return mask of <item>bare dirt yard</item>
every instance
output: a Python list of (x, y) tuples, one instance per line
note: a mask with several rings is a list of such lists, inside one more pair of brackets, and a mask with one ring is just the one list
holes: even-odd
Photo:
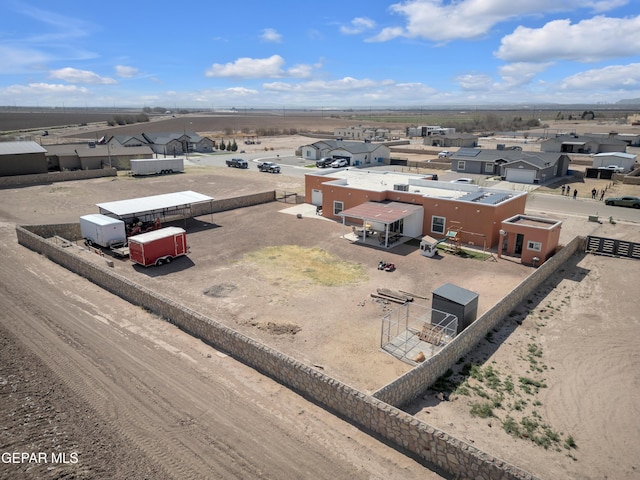
[[(2, 452), (78, 452), (78, 463), (0, 463), (0, 478), (444, 478), (417, 462), (143, 310), (130, 305), (17, 244), (14, 225), (75, 222), (80, 215), (97, 212), (96, 203), (190, 189), (218, 199), (273, 189), (303, 192), (300, 178), (221, 168), (190, 167), (185, 174), (138, 180), (127, 176), (0, 190), (0, 304), (4, 307), (0, 319), (0, 444)], [(577, 254), (534, 294), (514, 310), (505, 321), (418, 401), (405, 408), (431, 425), (545, 479), (637, 479), (639, 474), (640, 357), (636, 345), (640, 326), (633, 295), (640, 278), (637, 261)], [(365, 391), (373, 391), (412, 367), (380, 351), (381, 316), (396, 306), (375, 301), (369, 295), (379, 286), (427, 295), (446, 281), (480, 293), (480, 314), (531, 271), (513, 262), (465, 259), (447, 255), (435, 260), (420, 256), (416, 246), (408, 243), (389, 252), (357, 245), (343, 238), (343, 226), (309, 215), (298, 218), (281, 202), (189, 219), (190, 255), (160, 269), (142, 269), (117, 259), (114, 270), (156, 290)], [(640, 242), (638, 224), (588, 224), (589, 232)], [(378, 271), (377, 262), (382, 259), (396, 263), (396, 272)], [(106, 258), (84, 251), (93, 261), (104, 262)]]

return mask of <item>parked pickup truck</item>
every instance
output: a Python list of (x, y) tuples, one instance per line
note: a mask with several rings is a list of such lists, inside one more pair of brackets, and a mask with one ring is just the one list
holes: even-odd
[(246, 160), (238, 158), (231, 158), (233, 159), (226, 160), (226, 164), (228, 167), (232, 167), (245, 169), (248, 168), (248, 163)]
[(278, 164), (271, 162), (263, 162), (258, 164), (258, 168), (261, 172), (276, 173), (280, 173), (280, 167)]

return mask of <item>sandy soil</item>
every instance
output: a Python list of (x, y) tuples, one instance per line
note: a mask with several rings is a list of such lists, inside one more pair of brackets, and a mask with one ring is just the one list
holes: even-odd
[[(0, 304), (4, 307), (0, 319), (0, 419), (0, 442), (2, 453), (43, 452), (50, 458), (48, 463), (1, 463), (1, 479), (186, 478), (381, 478), (441, 478), (418, 463), (337, 418), (267, 378), (179, 331), (173, 326), (113, 296), (16, 243), (13, 224), (0, 225), (0, 244), (5, 254), (0, 262)], [(51, 463), (51, 453), (64, 452), (70, 463)], [(76, 453), (78, 462), (70, 461)]]

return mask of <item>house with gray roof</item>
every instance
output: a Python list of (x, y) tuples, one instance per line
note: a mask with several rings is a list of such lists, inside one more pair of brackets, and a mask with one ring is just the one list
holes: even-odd
[(109, 138), (107, 143), (120, 145), (124, 147), (137, 147), (147, 145), (148, 141), (141, 135), (114, 135)]
[(302, 157), (307, 160), (314, 161), (324, 158), (347, 159), (350, 165), (357, 166), (361, 166), (385, 164), (389, 164), (390, 158), (390, 150), (388, 146), (382, 144), (366, 142), (355, 142), (336, 140), (321, 140), (310, 145), (302, 146), (301, 151)]
[(572, 154), (593, 154), (609, 152), (626, 152), (627, 143), (623, 140), (617, 138), (613, 135), (602, 137), (587, 135), (561, 135), (548, 139), (540, 144), (540, 150), (543, 152), (552, 152)]
[(456, 172), (474, 174), (482, 174), (490, 176), (499, 176), (504, 180), (521, 183), (543, 183), (553, 178), (566, 176), (570, 160), (567, 154), (561, 153), (519, 151), (515, 150), (505, 150), (460, 148), (451, 158), (451, 169)]
[(479, 146), (478, 145), (479, 136), (467, 133), (458, 133), (454, 132), (452, 133), (436, 133), (426, 137), (423, 141), (424, 145), (439, 147), (467, 147), (471, 148)]
[(109, 138), (108, 144), (115, 144), (127, 147), (133, 147), (146, 146), (150, 147), (153, 153), (164, 155), (181, 155), (186, 152), (192, 152), (209, 153), (213, 151), (214, 142), (210, 138), (202, 136), (194, 132), (185, 132), (181, 133), (167, 132), (144, 132), (138, 135), (115, 135)]

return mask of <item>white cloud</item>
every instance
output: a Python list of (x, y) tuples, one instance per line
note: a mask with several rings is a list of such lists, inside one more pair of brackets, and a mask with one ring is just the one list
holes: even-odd
[(398, 83), (392, 80), (386, 80), (376, 81), (368, 79), (357, 79), (350, 76), (335, 80), (315, 80), (297, 83), (277, 82), (263, 84), (263, 89), (274, 97), (280, 97), (282, 102), (288, 102), (300, 104), (309, 104), (309, 99), (314, 98), (316, 105), (320, 102), (326, 104), (341, 105), (394, 104), (392, 105), (415, 104), (417, 98), (427, 102), (429, 97), (435, 94), (436, 90), (426, 85), (419, 83)]
[(516, 61), (533, 62), (559, 59), (583, 62), (594, 62), (604, 59), (635, 55), (640, 49), (640, 16), (629, 18), (612, 18), (598, 16), (572, 25), (569, 19), (551, 21), (538, 30), (520, 26), (511, 34), (504, 37), (496, 54), (497, 57), (507, 61)]
[(455, 78), (455, 80), (460, 86), (463, 90), (470, 91), (487, 91), (493, 88), (494, 84), (493, 78), (488, 75), (482, 74), (467, 74), (465, 75), (461, 75)]
[(41, 65), (49, 60), (49, 56), (37, 50), (28, 48), (21, 48), (4, 46), (0, 45), (0, 65), (2, 65), (2, 73), (6, 75), (12, 73), (22, 73), (34, 70), (34, 66)]
[(68, 67), (66, 68), (50, 71), (50, 77), (56, 79), (65, 81), (70, 83), (91, 84), (96, 85), (100, 84), (104, 85), (111, 84), (117, 84), (116, 80), (106, 77), (102, 77), (93, 72)]
[(218, 64), (213, 64), (206, 72), (206, 76), (211, 77), (259, 78), (275, 78), (283, 76), (284, 73), (282, 68), (285, 61), (280, 55), (274, 55), (268, 58), (258, 59), (245, 57), (239, 58), (234, 63)]
[(299, 64), (287, 69), (284, 68), (285, 61), (280, 55), (274, 55), (268, 58), (258, 59), (244, 57), (225, 64), (214, 64), (204, 73), (208, 77), (239, 78), (249, 79), (252, 78), (278, 78), (287, 77), (304, 78), (310, 76), (314, 68), (318, 68), (318, 65)]
[(267, 42), (280, 43), (282, 39), (282, 35), (278, 33), (275, 29), (269, 28), (265, 28), (260, 36), (261, 40)]
[(115, 68), (117, 76), (123, 78), (132, 78), (138, 75), (139, 71), (137, 68), (126, 66), (121, 65), (117, 65)]
[(598, 69), (589, 70), (567, 77), (562, 81), (561, 88), (566, 91), (607, 91), (630, 90), (636, 90), (640, 89), (640, 62), (627, 65), (613, 65)]
[(471, 39), (484, 36), (498, 23), (525, 16), (539, 15), (545, 13), (571, 12), (577, 9), (588, 9), (594, 12), (601, 12), (626, 4), (628, 0), (519, 0), (464, 0), (448, 2), (441, 0), (408, 0), (391, 5), (391, 12), (405, 17), (406, 25), (402, 27), (387, 27), (369, 41), (387, 41), (397, 37), (420, 38), (440, 42), (446, 42), (456, 39)]
[(374, 28), (376, 24), (373, 20), (366, 17), (355, 17), (351, 22), (350, 26), (341, 26), (340, 29), (341, 33), (348, 35), (352, 35), (359, 34), (366, 30)]
[(505, 86), (510, 87), (522, 86), (530, 83), (535, 77), (539, 73), (550, 67), (552, 63), (523, 63), (515, 63), (503, 66), (498, 69), (498, 71), (502, 79)]
[(224, 90), (226, 91), (225, 92), (238, 96), (242, 96), (255, 95), (259, 94), (259, 91), (254, 89), (250, 89), (242, 87), (232, 87)]
[(292, 67), (287, 70), (288, 75), (292, 77), (299, 78), (307, 78), (311, 76), (314, 67), (312, 65), (304, 64), (300, 64)]
[(27, 85), (11, 85), (6, 88), (3, 93), (6, 93), (18, 95), (37, 95), (54, 93), (54, 94), (77, 93), (88, 93), (89, 90), (85, 87), (81, 87), (73, 85), (54, 84), (42, 83), (32, 83)]

